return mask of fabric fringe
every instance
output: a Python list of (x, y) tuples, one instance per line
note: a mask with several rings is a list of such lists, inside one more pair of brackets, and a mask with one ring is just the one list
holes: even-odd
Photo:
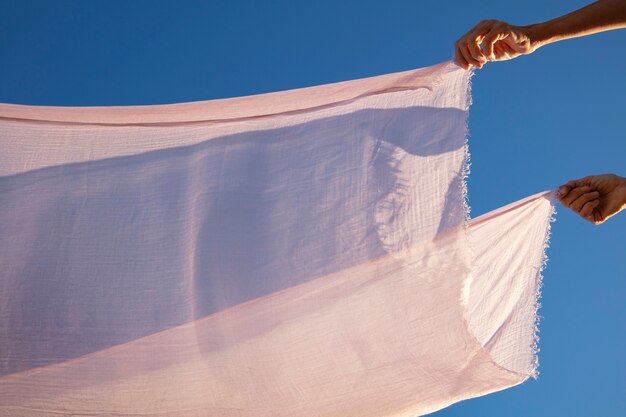
[[(475, 73), (473, 69), (469, 69), (467, 76), (467, 86), (465, 99), (466, 101), (465, 130), (464, 153), (464, 159), (461, 177), (462, 196), (464, 216), (464, 221), (463, 226), (466, 245), (469, 251), (470, 258), (469, 262), (472, 272), (475, 268), (475, 254), (469, 237), (470, 233), (471, 207), (469, 203), (468, 188), (467, 181), (471, 172), (471, 157), (469, 149), (469, 109), (472, 104), (472, 79)], [(469, 301), (472, 277), (470, 273), (463, 284), (463, 290), (461, 296), (461, 301), (465, 307), (466, 314), (469, 314)], [(465, 317), (467, 327), (471, 327), (469, 317)]]
[(529, 376), (537, 380), (539, 373), (538, 369), (539, 365), (538, 354), (540, 352), (539, 343), (540, 339), (539, 332), (539, 325), (541, 318), (539, 311), (541, 307), (540, 298), (541, 300), (541, 292), (543, 284), (543, 272), (547, 266), (548, 259), (547, 252), (550, 245), (551, 225), (556, 219), (555, 191), (548, 196), (552, 206), (551, 214), (546, 229), (543, 242), (541, 263), (536, 277), (534, 303), (534, 326), (533, 343), (531, 347), (532, 351), (532, 370)]

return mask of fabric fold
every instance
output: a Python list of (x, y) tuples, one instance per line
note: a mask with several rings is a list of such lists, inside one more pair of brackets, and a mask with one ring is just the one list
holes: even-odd
[(470, 74), (448, 62), (433, 67), (328, 85), (248, 97), (169, 105), (98, 108), (69, 108), (0, 104), (0, 416), (114, 415), (215, 416), (411, 416), (432, 412), (455, 402), (513, 386), (536, 374), (535, 327), (538, 291), (553, 204), (545, 192), (468, 222), (465, 185)]

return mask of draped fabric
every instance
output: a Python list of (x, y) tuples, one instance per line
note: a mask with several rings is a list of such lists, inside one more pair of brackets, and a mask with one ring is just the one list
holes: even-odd
[(538, 288), (552, 208), (550, 193), (541, 193), (469, 221), (465, 195), (469, 74), (448, 62), (431, 67), (353, 81), (248, 97), (157, 106), (105, 107), (46, 107), (0, 104), (0, 416), (175, 416), (262, 417), (413, 416), (431, 412), (455, 402), (513, 386), (536, 374), (535, 327)]

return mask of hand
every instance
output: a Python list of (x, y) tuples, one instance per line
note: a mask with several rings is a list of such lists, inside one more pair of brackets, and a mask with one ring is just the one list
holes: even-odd
[(539, 45), (531, 39), (532, 33), (531, 27), (520, 27), (496, 20), (483, 20), (455, 42), (455, 63), (466, 70), (473, 66), (480, 68), (488, 61), (497, 61), (508, 60), (524, 54), (528, 54), (537, 49)]
[(626, 207), (626, 178), (611, 174), (606, 174), (602, 175), (588, 176), (581, 179), (571, 181), (559, 187), (556, 195), (563, 205), (571, 209), (587, 220), (595, 224), (600, 224)]

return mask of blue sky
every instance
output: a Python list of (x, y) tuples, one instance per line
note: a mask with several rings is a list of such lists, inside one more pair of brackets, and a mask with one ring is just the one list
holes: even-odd
[[(494, 18), (525, 25), (554, 17), (584, 5), (585, 1), (472, 2), (418, 1), (172, 1), (1, 1), (0, 6), (0, 102), (39, 105), (115, 105), (160, 104), (246, 95), (316, 85), (427, 66), (453, 58), (453, 41), (481, 19)], [(529, 56), (506, 62), (488, 65), (473, 78), (473, 105), (470, 112), (470, 149), (473, 157), (469, 199), (474, 216), (586, 174), (610, 172), (626, 175), (626, 29), (550, 45)], [(626, 213), (596, 228), (561, 207), (553, 228), (548, 267), (545, 273), (541, 313), (540, 378), (509, 390), (454, 405), (434, 416), (535, 416), (622, 416), (626, 414)]]

